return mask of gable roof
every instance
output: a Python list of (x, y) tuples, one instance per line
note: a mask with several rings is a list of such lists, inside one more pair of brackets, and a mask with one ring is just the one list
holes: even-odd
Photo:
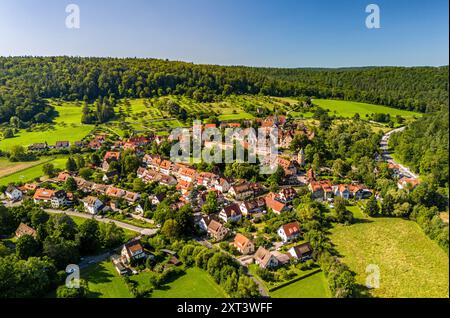
[(36, 238), (37, 234), (36, 230), (35, 230), (29, 226), (24, 223), (20, 223), (18, 227), (15, 232), (16, 237), (20, 237), (24, 235), (28, 235), (32, 236)]
[(301, 258), (306, 254), (311, 254), (312, 252), (312, 248), (309, 242), (304, 243), (299, 245), (297, 245), (291, 248), (296, 256), (297, 258)]
[(129, 256), (131, 257), (136, 254), (144, 251), (144, 249), (140, 241), (141, 240), (133, 240), (129, 242), (125, 244), (124, 243), (124, 248), (125, 248)]
[(208, 232), (214, 233), (218, 233), (223, 227), (223, 225), (219, 222), (213, 219), (211, 219), (208, 225), (208, 229), (207, 227)]
[(125, 195), (125, 191), (119, 188), (113, 187), (111, 186), (106, 189), (106, 195), (114, 197), (123, 197), (121, 196)]
[(280, 190), (278, 194), (281, 195), (282, 195), (287, 198), (293, 198), (298, 195), (294, 188), (290, 187), (288, 187)]
[(227, 217), (232, 217), (242, 215), (242, 213), (238, 204), (237, 203), (233, 203), (229, 205), (224, 207), (222, 210), (222, 212), (224, 212)]
[(70, 145), (69, 141), (56, 141), (56, 142), (55, 146), (58, 147), (69, 147)]
[(259, 247), (254, 256), (255, 260), (257, 260), (262, 267), (266, 267), (270, 260), (270, 259), (274, 257), (270, 251), (266, 249), (261, 246), (262, 247)]
[(180, 171), (179, 169), (179, 174), (185, 176), (192, 177), (196, 174), (196, 170), (186, 167), (181, 167)]
[(12, 185), (9, 185), (6, 190), (5, 192), (8, 193), (12, 193), (16, 190), (17, 190), (19, 189)]
[(244, 249), (245, 248), (250, 244), (252, 244), (252, 241), (245, 236), (239, 233), (237, 234), (236, 235), (234, 241), (234, 245), (238, 248)]
[(300, 226), (298, 222), (292, 222), (282, 225), (281, 227), (288, 238), (289, 237), (296, 235), (300, 233)]
[(265, 200), (267, 208), (271, 208), (272, 210), (276, 212), (280, 212), (284, 210), (286, 208), (286, 204), (276, 200), (276, 194), (272, 192), (265, 197)]
[(104, 157), (104, 161), (117, 160), (119, 160), (120, 156), (120, 152), (110, 151), (106, 152), (106, 153)]
[(248, 211), (252, 211), (252, 210), (261, 208), (265, 206), (266, 204), (265, 199), (261, 197), (248, 201), (245, 201), (242, 203)]
[(98, 199), (98, 198), (93, 196), (89, 196), (85, 198), (82, 201), (87, 204), (91, 206), (93, 206), (96, 202)]

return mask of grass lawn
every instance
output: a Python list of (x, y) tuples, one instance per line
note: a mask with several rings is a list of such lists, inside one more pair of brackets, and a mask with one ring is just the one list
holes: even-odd
[(274, 291), (270, 293), (270, 296), (274, 298), (330, 298), (331, 294), (328, 287), (326, 279), (322, 271), (298, 281)]
[(34, 143), (46, 142), (50, 145), (54, 145), (58, 141), (64, 140), (71, 142), (78, 141), (84, 138), (94, 127), (93, 125), (85, 125), (81, 123), (82, 108), (74, 103), (65, 102), (58, 106), (53, 100), (49, 103), (54, 106), (58, 114), (53, 124), (43, 124), (33, 131), (27, 131), (23, 129), (12, 138), (0, 140), (0, 150), (4, 150), (8, 151), (13, 145), (20, 145), (27, 146)]
[(58, 156), (58, 157), (43, 159), (42, 163), (39, 163), (32, 166), (16, 172), (7, 176), (1, 177), (0, 181), (0, 185), (7, 185), (14, 182), (26, 182), (31, 181), (42, 176), (43, 176), (42, 168), (45, 163), (53, 163), (54, 167), (60, 169), (64, 169), (67, 159), (65, 156)]
[[(194, 267), (186, 269), (186, 274), (180, 277), (166, 285), (160, 290), (154, 290), (152, 294), (152, 298), (222, 298), (227, 297), (225, 293), (221, 288), (206, 271)], [(139, 277), (139, 275), (134, 277)]]
[[(365, 269), (370, 264), (377, 264), (380, 269), (380, 288), (370, 290), (370, 296), (377, 297), (449, 297), (449, 257), (438, 245), (427, 237), (415, 222), (398, 218), (371, 218), (363, 215), (360, 211), (354, 214), (357, 219), (355, 224), (348, 226), (337, 225), (332, 230), (331, 240), (344, 261), (356, 274), (358, 284), (365, 285), (366, 276)], [(350, 209), (358, 209), (356, 206)]]
[(219, 115), (218, 118), (220, 121), (231, 120), (251, 119), (255, 118), (254, 117), (253, 115), (243, 112), (242, 113), (232, 114)]
[[(216, 284), (206, 271), (196, 268), (188, 268), (185, 274), (157, 290), (152, 293), (152, 298), (222, 298), (227, 296), (220, 286)], [(114, 268), (111, 261), (109, 260), (91, 266), (82, 273), (82, 277), (88, 281), (90, 292), (90, 297), (95, 298), (128, 298), (133, 297), (126, 285)], [(138, 282), (139, 286), (146, 286), (151, 273), (147, 272), (143, 272), (137, 275), (130, 276), (130, 279)]]
[(126, 285), (115, 269), (111, 261), (109, 259), (88, 268), (81, 272), (82, 278), (87, 280), (90, 292), (89, 297), (92, 298), (132, 298), (133, 296), (128, 289)]
[(389, 107), (365, 103), (356, 102), (348, 101), (334, 100), (318, 99), (314, 99), (313, 103), (325, 109), (329, 109), (332, 114), (335, 110), (338, 115), (344, 117), (353, 117), (355, 113), (359, 113), (361, 119), (366, 119), (365, 115), (370, 115), (373, 113), (389, 113), (395, 122), (395, 115), (400, 115), (408, 120), (412, 120), (414, 116), (419, 117), (422, 115), (420, 113), (397, 109)]

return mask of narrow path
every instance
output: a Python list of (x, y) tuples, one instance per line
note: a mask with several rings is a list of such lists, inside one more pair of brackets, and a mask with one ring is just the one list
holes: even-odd
[(389, 163), (395, 164), (399, 167), (400, 173), (406, 177), (417, 179), (419, 176), (415, 174), (407, 167), (395, 161), (392, 157), (389, 151), (389, 147), (388, 145), (389, 139), (393, 133), (396, 133), (402, 131), (406, 128), (404, 125), (403, 127), (397, 128), (386, 133), (382, 138), (380, 144), (380, 148), (382, 151), (382, 158)]

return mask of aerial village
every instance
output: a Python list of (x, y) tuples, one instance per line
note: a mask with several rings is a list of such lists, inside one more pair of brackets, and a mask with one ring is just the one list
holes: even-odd
[[(292, 263), (300, 263), (309, 261), (314, 252), (310, 243), (304, 239), (302, 225), (299, 221), (272, 222), (276, 227), (273, 232), (261, 233), (256, 230), (266, 227), (265, 221), (285, 214), (297, 205), (296, 199), (299, 193), (309, 193), (313, 199), (332, 208), (337, 197), (355, 202), (373, 196), (379, 199), (378, 194), (361, 183), (353, 182), (336, 184), (326, 177), (328, 168), (322, 167), (315, 171), (311, 168), (306, 168), (304, 149), (295, 154), (287, 150), (296, 135), (302, 135), (309, 139), (314, 139), (314, 131), (308, 127), (295, 123), (288, 123), (286, 116), (271, 116), (256, 120), (259, 127), (278, 128), (278, 146), (281, 150), (276, 162), (281, 171), (274, 187), (261, 182), (227, 176), (217, 168), (207, 169), (203, 167), (171, 161), (169, 157), (151, 151), (151, 147), (157, 147), (164, 143), (173, 144), (172, 136), (144, 135), (120, 139), (106, 132), (99, 132), (72, 145), (64, 140), (53, 146), (42, 143), (30, 145), (27, 150), (42, 153), (50, 149), (65, 150), (77, 148), (83, 153), (94, 154), (98, 157), (87, 164), (90, 173), (76, 167), (69, 170), (57, 172), (53, 177), (20, 186), (9, 185), (4, 193), (5, 203), (12, 206), (17, 205), (27, 198), (50, 211), (73, 211), (98, 217), (113, 218), (116, 214), (147, 222), (154, 228), (150, 231), (145, 231), (124, 245), (111, 259), (118, 273), (124, 275), (137, 272), (132, 265), (138, 260), (152, 257), (152, 253), (145, 250), (139, 239), (143, 235), (153, 235), (163, 226), (153, 217), (159, 204), (167, 203), (174, 212), (186, 205), (192, 206), (195, 229), (191, 235), (204, 246), (216, 246), (231, 253), (243, 267), (254, 263), (263, 269), (274, 269)], [(122, 178), (126, 178), (122, 172), (119, 163), (128, 153), (139, 159), (128, 179), (136, 186), (125, 188), (120, 186)], [(403, 174), (399, 168), (390, 163), (389, 167), (397, 177), (399, 189), (418, 185), (418, 180)], [(222, 122), (218, 124), (204, 124), (200, 129), (217, 128), (241, 128), (243, 122)], [(16, 232), (18, 236), (29, 233), (35, 234), (35, 230), (22, 223)], [(171, 255), (171, 263), (177, 265), (179, 261), (173, 251), (165, 250)], [(236, 141), (245, 148), (248, 144), (244, 138)], [(72, 182), (72, 191), (67, 191), (68, 179)], [(151, 183), (157, 191), (148, 190)], [(204, 141), (203, 147), (211, 141)], [(243, 123), (248, 127), (253, 123)], [(94, 171), (97, 178), (92, 177)]]

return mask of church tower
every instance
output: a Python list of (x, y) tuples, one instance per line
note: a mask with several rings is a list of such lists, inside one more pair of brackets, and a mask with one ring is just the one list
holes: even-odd
[(303, 148), (302, 147), (297, 156), (297, 161), (300, 166), (304, 166), (305, 162), (305, 156)]

